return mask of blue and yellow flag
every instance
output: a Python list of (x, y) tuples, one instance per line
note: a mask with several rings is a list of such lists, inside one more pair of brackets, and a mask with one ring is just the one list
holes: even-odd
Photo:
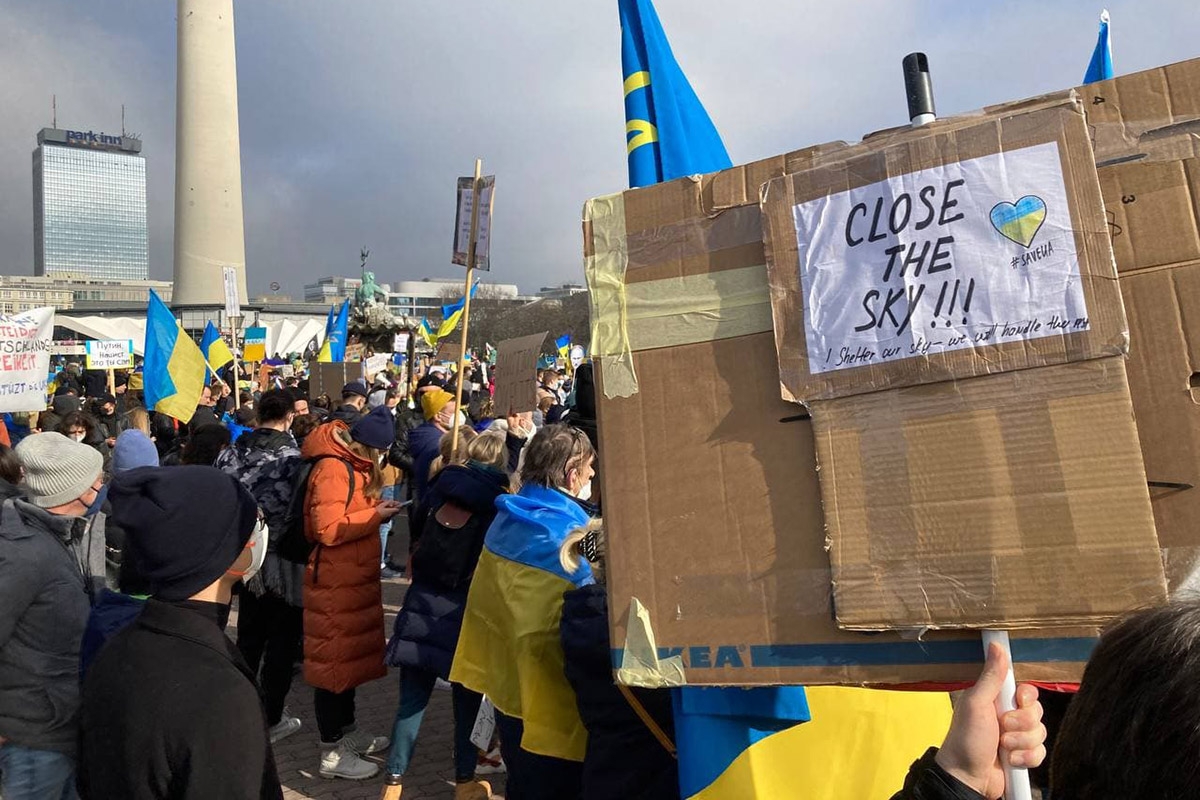
[(630, 187), (641, 187), (691, 174), (712, 172), (729, 168), (732, 164), (719, 134), (674, 57), (651, 0), (618, 0), (622, 33), (622, 55)]
[(569, 361), (569, 357), (571, 345), (571, 338), (570, 334), (566, 334), (555, 339), (555, 347), (560, 357)]
[[(437, 331), (435, 342), (447, 336), (455, 330), (463, 315), (466, 303), (466, 296), (453, 303), (442, 307), (443, 319)], [(471, 288), (470, 295), (473, 300), (479, 286), (478, 280)]]
[(1113, 62), (1109, 26), (1109, 14), (1106, 8), (1100, 15), (1098, 39), (1082, 83), (1087, 84), (1114, 78)]
[(423, 318), (421, 323), (417, 330), (417, 332), (429, 347), (436, 347), (438, 337), (437, 332), (427, 318)]
[(155, 292), (151, 289), (147, 311), (146, 336), (144, 346), (144, 396), (146, 407), (186, 423), (194, 415), (204, 386), (207, 372), (203, 356), (198, 346), (182, 329), (172, 313)]
[(345, 300), (336, 313), (331, 307), (328, 315), (325, 338), (318, 355), (318, 362), (341, 362), (345, 360), (345, 352), (348, 333), (349, 300)]
[(335, 315), (334, 309), (332, 305), (327, 314), (327, 320), (322, 344), (317, 353), (317, 361), (320, 363), (332, 363), (331, 347), (332, 343), (330, 335), (334, 325)]
[(502, 713), (523, 720), (522, 748), (531, 752), (582, 763), (588, 737), (578, 712), (574, 692), (565, 676), (559, 628), (565, 592), (593, 581), (588, 565), (569, 575), (560, 564), (558, 551), (567, 533), (587, 523), (588, 515), (580, 505), (560, 491), (528, 483), (515, 495), (503, 495), (495, 501), (499, 511), (489, 531), (472, 581), (450, 679), (487, 696)]
[[(214, 369), (220, 369), (235, 360), (233, 354), (212, 321), (210, 320), (206, 325), (200, 344), (200, 349), (210, 368)], [(210, 373), (206, 368), (205, 377), (206, 383), (209, 379)]]

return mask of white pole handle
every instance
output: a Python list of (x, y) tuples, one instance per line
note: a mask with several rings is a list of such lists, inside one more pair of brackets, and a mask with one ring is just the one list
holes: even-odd
[[(1007, 631), (995, 630), (983, 630), (982, 636), (985, 658), (992, 642), (1000, 645), (1008, 658), (1009, 665), (1001, 691), (996, 700), (997, 715), (1016, 709), (1015, 698), (1016, 686), (1010, 642)], [(1005, 776), (1005, 800), (1032, 800), (1032, 793), (1028, 770), (1024, 768), (1013, 768), (1005, 758), (1001, 757), (1001, 763)]]

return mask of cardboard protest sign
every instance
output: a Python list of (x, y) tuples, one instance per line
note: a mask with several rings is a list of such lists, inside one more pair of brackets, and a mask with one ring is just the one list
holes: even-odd
[(462, 347), (461, 343), (457, 342), (440, 342), (434, 357), (434, 362), (447, 362), (456, 363), (461, 359)]
[[(468, 266), (469, 248), (473, 208), (475, 203), (474, 178), (464, 177), (458, 179), (457, 190), (457, 206), (452, 264)], [(495, 176), (484, 176), (480, 179), (479, 206), (476, 235), (475, 268), (486, 271), (490, 269), (489, 251), (490, 247), (490, 229), (495, 181)]]
[(98, 370), (132, 368), (134, 364), (132, 340), (95, 340), (86, 342), (86, 368)]
[(0, 412), (38, 411), (45, 408), (54, 321), (54, 307), (44, 307), (13, 315), (0, 315)]
[(266, 359), (266, 345), (267, 329), (263, 327), (250, 327), (245, 329), (243, 340), (243, 360), (247, 362), (260, 362)]
[(531, 412), (536, 408), (538, 358), (548, 332), (502, 341), (498, 347), (497, 363), (495, 369), (496, 384), (494, 402), (497, 415), (502, 416), (511, 413)]
[(764, 191), (765, 238), (782, 383), (793, 396), (807, 401), (1125, 353), (1127, 333), (1085, 121), (1081, 110), (1070, 102), (1005, 118), (959, 121), (951, 131), (898, 134), (853, 151), (843, 159), (771, 181)]
[(390, 354), (385, 353), (371, 356), (362, 361), (362, 374), (365, 379), (372, 380), (376, 374), (385, 368), (390, 360)]

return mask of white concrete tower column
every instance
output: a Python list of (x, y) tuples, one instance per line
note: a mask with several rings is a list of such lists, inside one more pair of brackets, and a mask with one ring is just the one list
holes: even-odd
[(245, 256), (233, 8), (233, 0), (178, 0), (176, 126), (176, 157), (173, 306), (224, 306), (223, 267), (231, 266), (238, 270), (240, 299), (246, 302)]

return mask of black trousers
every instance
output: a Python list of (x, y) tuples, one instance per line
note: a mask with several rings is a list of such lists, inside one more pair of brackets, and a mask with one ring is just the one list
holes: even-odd
[(505, 797), (509, 800), (577, 800), (582, 797), (582, 783), (583, 763), (535, 754), (520, 747), (523, 730), (523, 720), (505, 715), (497, 709), (495, 716), (501, 744), (501, 753), (507, 769)]
[(284, 600), (270, 596), (257, 597), (244, 589), (239, 598), (237, 646), (253, 673), (258, 677), (269, 726), (280, 723), (286, 699), (294, 677), (294, 666), (301, 656), (303, 632), (303, 609), (289, 604)]
[(314, 691), (314, 710), (322, 743), (333, 743), (341, 740), (347, 728), (355, 724), (355, 689), (350, 689), (344, 692), (336, 693), (317, 687)]

